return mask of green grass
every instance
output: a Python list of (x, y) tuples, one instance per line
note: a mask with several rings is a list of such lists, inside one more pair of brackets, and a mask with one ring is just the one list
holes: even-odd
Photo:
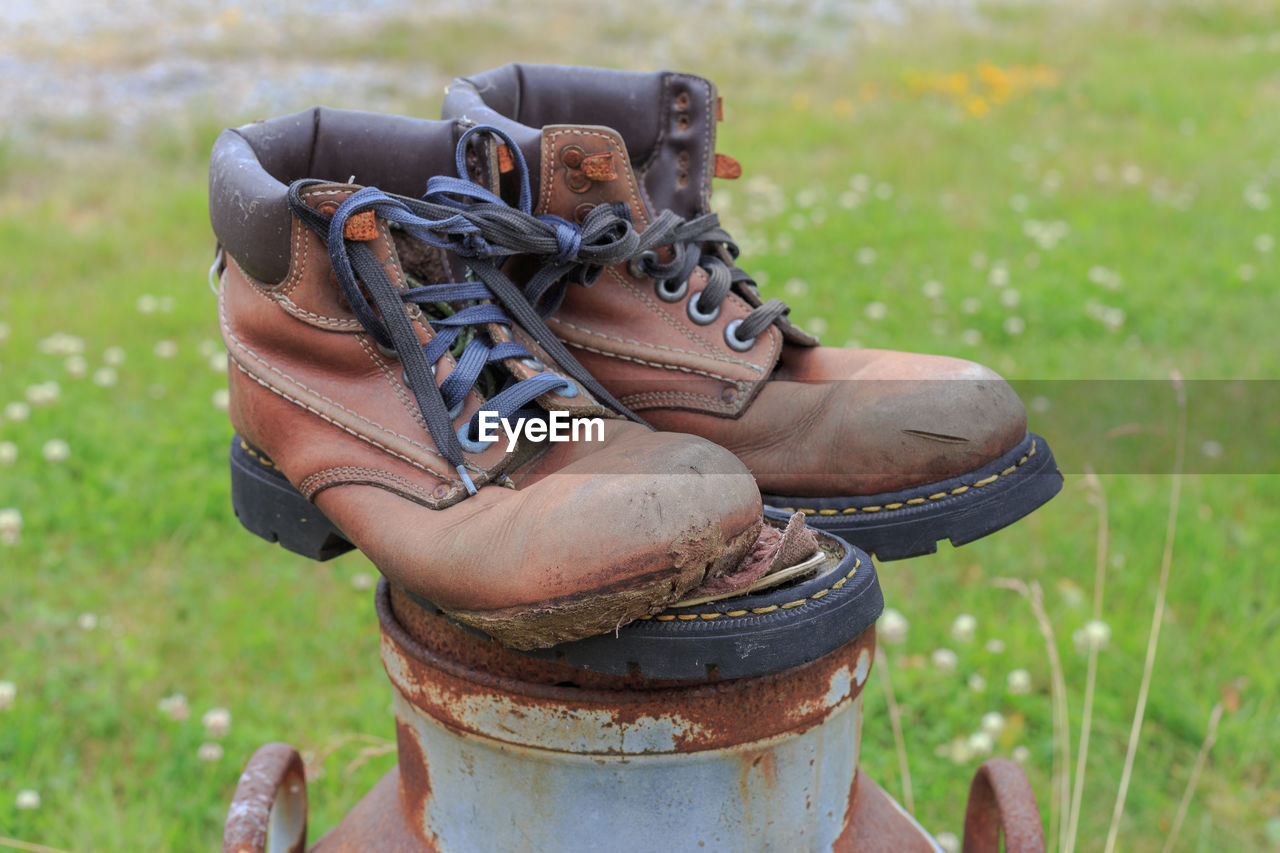
[[(662, 27), (565, 15), (525, 57), (681, 67), (717, 78), (727, 105), (718, 148), (744, 162), (745, 179), (718, 187), (734, 230), (751, 250), (743, 260), (806, 326), (825, 324), (826, 341), (957, 354), (986, 362), (1014, 379), (1200, 379), (1280, 377), (1273, 327), (1280, 301), (1280, 258), (1254, 246), (1261, 233), (1280, 238), (1280, 75), (1267, 36), (1280, 31), (1280, 11), (1264, 3), (1124, 5), (1086, 12), (1021, 5), (988, 9), (980, 23), (924, 19), (848, 53), (810, 51), (786, 35), (747, 39), (748, 25), (673, 43), (655, 60)], [(0, 147), (0, 282), (0, 408), (51, 378), (62, 394), (18, 422), (0, 413), (0, 440), (17, 444), (18, 461), (0, 469), (0, 506), (22, 510), (21, 543), (0, 549), (0, 678), (17, 684), (17, 701), (0, 715), (0, 835), (69, 850), (206, 849), (216, 845), (242, 761), (262, 742), (285, 739), (312, 753), (336, 747), (310, 782), (312, 839), (334, 824), (395, 760), (382, 754), (347, 772), (371, 741), (343, 741), (354, 732), (391, 741), (390, 691), (379, 664), (371, 594), (352, 585), (375, 570), (358, 555), (311, 565), (243, 533), (230, 513), (225, 457), (230, 428), (211, 400), (226, 379), (208, 363), (217, 341), (213, 299), (203, 281), (213, 250), (205, 210), (205, 156), (215, 131), (206, 108), (158, 129), (131, 155), (98, 145), (66, 167), (13, 143)], [(1176, 850), (1276, 849), (1264, 827), (1280, 814), (1280, 629), (1275, 475), (1187, 475), (1159, 658), (1121, 837), (1123, 850), (1160, 849), (1216, 701), (1229, 705)], [(1047, 657), (1029, 608), (993, 578), (1037, 580), (1045, 589), (1070, 692), (1072, 743), (1077, 741), (1085, 662), (1070, 637), (1091, 615), (1096, 513), (1079, 473), (1087, 462), (1115, 458), (1104, 437), (1127, 413), (1099, 415), (1096, 446), (1063, 438), (1067, 486), (1055, 501), (1023, 523), (971, 546), (881, 568), (886, 600), (911, 620), (905, 643), (887, 647), (903, 712), (918, 817), (931, 829), (959, 833), (973, 758), (959, 763), (935, 751), (976, 730), (985, 711), (1001, 711), (1009, 721), (994, 754), (1029, 748), (1026, 766), (1048, 819), (1052, 741)], [(1112, 535), (1104, 612), (1113, 636), (1102, 656), (1079, 849), (1100, 849), (1111, 811), (1143, 661), (1170, 490), (1169, 477), (1103, 472)], [(912, 93), (913, 79), (975, 70), (984, 62), (1009, 70), (1044, 65), (1056, 78), (975, 116), (954, 96)], [(881, 691), (869, 685), (862, 766), (895, 794), (901, 785)], [(353, 37), (337, 53), (353, 57), (382, 46), (407, 68), (433, 36), (431, 22), (408, 20), (372, 43)], [(448, 24), (450, 73), (509, 60), (500, 42)], [(1172, 392), (1167, 405), (1137, 412), (1156, 464), (1171, 465)], [(220, 761), (200, 761), (201, 713), (220, 705), (234, 714)], [(38, 343), (58, 331), (81, 338), (88, 375), (77, 379)], [(1026, 220), (1067, 223), (1067, 234), (1046, 249), (1025, 234)], [(109, 346), (125, 350), (116, 385), (101, 387), (91, 379)], [(174, 691), (189, 698), (191, 718), (174, 722), (155, 707)], [(965, 644), (947, 635), (956, 614), (977, 616), (977, 638)], [(1032, 673), (1033, 692), (1012, 696), (1004, 679), (1016, 667)], [(1031, 418), (1050, 439), (1069, 414), (1052, 408)], [(941, 646), (959, 654), (955, 673), (939, 672), (928, 659)], [(41, 447), (57, 437), (71, 446), (67, 461), (45, 462)], [(840, 201), (860, 173), (871, 187), (853, 208)], [(431, 115), (437, 103), (404, 94), (401, 109)], [(16, 810), (17, 790), (38, 789), (40, 809)], [(1089, 281), (1095, 266), (1120, 274), (1116, 290)], [(1245, 203), (1250, 185), (1271, 196), (1266, 211)], [(1198, 441), (1191, 442), (1189, 471), (1206, 469)], [(1250, 440), (1250, 423), (1212, 438)], [(989, 283), (998, 260), (1008, 272), (1003, 289)], [(972, 673), (986, 679), (985, 693), (965, 686)], [(175, 342), (176, 355), (157, 355), (157, 341)]]

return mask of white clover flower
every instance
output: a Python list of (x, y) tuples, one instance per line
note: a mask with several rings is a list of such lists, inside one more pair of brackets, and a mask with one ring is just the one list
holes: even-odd
[(975, 269), (982, 269), (986, 267), (988, 262), (986, 254), (980, 251), (975, 251), (970, 256), (970, 264)]
[(0, 510), (0, 535), (9, 534), (16, 535), (20, 533), (22, 528), (23, 520), (21, 512), (16, 508), (4, 508)]
[(809, 223), (807, 217), (800, 213), (793, 213), (788, 218), (788, 225), (792, 231), (802, 231), (806, 229)]
[(103, 354), (103, 360), (106, 365), (115, 367), (119, 367), (124, 363), (126, 355), (124, 349), (118, 346), (111, 346), (106, 349)]
[(1008, 674), (1007, 679), (1007, 688), (1009, 692), (1015, 695), (1024, 695), (1030, 693), (1032, 689), (1032, 681), (1030, 673), (1024, 669), (1015, 669)]
[(960, 853), (961, 849), (961, 844), (959, 839), (954, 833), (946, 832), (941, 832), (934, 835), (934, 839), (938, 845), (947, 853)]
[(799, 207), (805, 208), (813, 206), (819, 199), (820, 194), (815, 188), (806, 188), (798, 192), (795, 198), (795, 204)]
[(94, 630), (98, 624), (98, 617), (93, 612), (85, 612), (80, 614), (77, 620), (78, 627), (86, 631)]
[(40, 808), (41, 804), (41, 797), (38, 791), (31, 789), (23, 789), (18, 791), (15, 800), (16, 808), (20, 810), (34, 810)]
[(1093, 176), (1095, 180), (1100, 183), (1106, 183), (1110, 181), (1112, 177), (1112, 170), (1108, 163), (1103, 162), (1095, 165), (1093, 169)]
[(372, 574), (365, 572), (357, 572), (351, 576), (350, 581), (352, 588), (358, 591), (364, 591), (370, 589), (374, 586), (375, 580)]
[(932, 299), (936, 299), (942, 296), (944, 291), (944, 287), (941, 282), (934, 280), (927, 280), (922, 286), (922, 292), (925, 297)]
[(981, 675), (977, 673), (973, 673), (968, 676), (967, 685), (970, 690), (975, 693), (982, 693), (986, 691), (987, 687), (986, 679)]
[(994, 741), (991, 735), (985, 731), (981, 731), (971, 734), (968, 738), (966, 744), (969, 750), (972, 755), (981, 756), (989, 755), (992, 751), (994, 747)]
[(1111, 630), (1108, 624), (1101, 620), (1095, 619), (1090, 621), (1073, 634), (1073, 641), (1078, 650), (1083, 651), (1091, 649), (1105, 649), (1109, 645)]
[(894, 189), (890, 183), (882, 182), (876, 185), (874, 193), (877, 199), (884, 201), (889, 200), (894, 195)]
[(815, 336), (821, 336), (827, 332), (828, 328), (827, 321), (822, 317), (813, 317), (805, 325), (806, 330)]
[(992, 737), (996, 737), (1002, 732), (1005, 725), (1005, 718), (1000, 712), (994, 711), (990, 711), (983, 715), (981, 723), (981, 730), (987, 733)]
[(1021, 213), (1025, 213), (1029, 206), (1029, 199), (1024, 195), (1020, 194), (1016, 194), (1009, 199), (1009, 206), (1016, 212)]
[(946, 672), (951, 672), (955, 670), (958, 663), (958, 657), (955, 652), (947, 648), (940, 648), (933, 651), (931, 655), (931, 661), (934, 666), (941, 671)]
[(888, 308), (885, 303), (878, 301), (873, 301), (864, 306), (864, 312), (867, 318), (873, 321), (879, 321), (884, 319), (888, 313)]
[(1017, 306), (1020, 302), (1020, 292), (1012, 287), (1001, 292), (1000, 297), (1001, 303), (1006, 307), (1012, 308)]
[(59, 332), (40, 340), (37, 345), (41, 352), (48, 355), (74, 355), (81, 354), (84, 350), (84, 341), (76, 336)]
[(1272, 252), (1275, 246), (1275, 239), (1269, 234), (1259, 234), (1254, 240), (1253, 245), (1256, 251), (1260, 253), (1268, 253)]
[(88, 364), (85, 358), (80, 355), (73, 355), (67, 357), (64, 362), (64, 368), (70, 377), (77, 379), (82, 378), (87, 374)]
[(1004, 652), (1006, 648), (1006, 645), (1004, 641), (998, 638), (991, 638), (986, 641), (985, 648), (988, 653), (995, 654), (1000, 654)]
[(885, 608), (878, 621), (877, 634), (883, 642), (891, 644), (898, 644), (904, 641), (909, 627), (909, 623), (902, 613), (893, 608)]
[(821, 225), (826, 222), (827, 216), (826, 208), (820, 207), (816, 207), (811, 210), (809, 218), (812, 224), (817, 225)]
[(1018, 745), (1011, 751), (1011, 758), (1016, 762), (1020, 764), (1024, 763), (1030, 759), (1031, 755), (1029, 748), (1024, 745)]
[(197, 751), (197, 757), (200, 761), (209, 762), (218, 762), (223, 756), (224, 752), (222, 746), (215, 742), (207, 742), (200, 745)]
[(231, 712), (225, 708), (218, 707), (208, 710), (202, 717), (202, 723), (208, 735), (215, 738), (224, 736), (230, 730), (232, 719)]
[(976, 346), (980, 344), (982, 340), (982, 336), (979, 330), (970, 328), (965, 330), (961, 333), (961, 338), (962, 342), (969, 346)]
[(1124, 165), (1121, 171), (1121, 178), (1128, 185), (1135, 186), (1142, 182), (1143, 175), (1143, 171), (1137, 164), (1129, 163)]
[(841, 193), (838, 197), (837, 202), (843, 209), (850, 210), (856, 207), (861, 203), (862, 197), (858, 192), (848, 190)]
[(783, 291), (787, 296), (796, 297), (805, 295), (808, 291), (808, 284), (804, 279), (796, 278), (791, 278), (786, 281), (783, 286)]
[(1003, 322), (1002, 327), (1006, 333), (1013, 337), (1022, 334), (1026, 328), (1026, 324), (1024, 319), (1018, 316), (1009, 316)]
[(53, 380), (31, 386), (26, 389), (25, 396), (28, 402), (33, 406), (42, 406), (52, 404), (59, 399), (61, 390), (59, 384)]
[(870, 179), (866, 174), (854, 174), (849, 181), (849, 187), (854, 191), (858, 193), (866, 193), (871, 186)]
[(972, 297), (968, 297), (962, 301), (961, 306), (962, 313), (971, 315), (977, 313), (981, 307), (981, 302), (978, 298)]
[(1253, 280), (1256, 275), (1256, 268), (1251, 264), (1241, 264), (1237, 269), (1237, 277), (1242, 281), (1248, 282)]
[(1202, 442), (1200, 449), (1202, 455), (1210, 459), (1219, 459), (1225, 454), (1225, 449), (1221, 442), (1211, 439)]
[(877, 252), (874, 248), (868, 247), (863, 247), (858, 249), (855, 254), (855, 258), (858, 263), (865, 266), (869, 266), (875, 262), (877, 258)]
[(991, 268), (988, 275), (988, 282), (993, 287), (1002, 288), (1009, 284), (1010, 278), (1008, 268), (1002, 264), (996, 265)]
[(1243, 197), (1246, 205), (1255, 210), (1260, 211), (1264, 211), (1270, 208), (1271, 204), (1271, 198), (1262, 186), (1256, 183), (1251, 183), (1244, 190)]
[(158, 309), (158, 301), (155, 296), (148, 294), (144, 294), (137, 299), (136, 304), (136, 308), (140, 314), (152, 314)]
[(118, 381), (118, 375), (116, 370), (111, 367), (100, 367), (93, 374), (92, 380), (95, 385), (106, 388), (114, 386)]
[(176, 341), (165, 339), (157, 342), (153, 349), (154, 353), (157, 357), (166, 359), (174, 357), (178, 351), (178, 345)]
[(0, 441), (0, 465), (11, 465), (17, 461), (19, 454), (19, 450), (16, 444), (10, 441)]
[(954, 619), (950, 629), (950, 636), (959, 642), (968, 642), (972, 641), (977, 625), (977, 619), (972, 614), (962, 613)]
[(228, 410), (229, 406), (229, 391), (225, 388), (221, 388), (214, 391), (212, 398), (212, 405), (217, 409), (224, 412)]
[(7, 681), (0, 681), (0, 711), (7, 710), (14, 704), (17, 694), (17, 688), (14, 682), (5, 680)]
[(7, 322), (0, 322), (0, 343), (1, 343), (8, 339), (11, 333), (11, 328)]
[(56, 438), (46, 441), (42, 447), (42, 455), (47, 462), (54, 463), (58, 463), (66, 460), (70, 455), (70, 448), (67, 442), (61, 439)]
[(180, 693), (176, 693), (162, 698), (157, 702), (157, 710), (174, 721), (184, 721), (189, 717), (190, 711), (186, 697)]

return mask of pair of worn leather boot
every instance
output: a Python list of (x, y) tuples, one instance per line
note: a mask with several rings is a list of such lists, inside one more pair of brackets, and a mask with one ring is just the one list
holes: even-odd
[(713, 151), (719, 99), (709, 81), (687, 75), (512, 65), (451, 85), (440, 122), (320, 108), (223, 132), (214, 147), (210, 179), (210, 214), (220, 247), (219, 314), (230, 361), (233, 496), (240, 519), (251, 531), (318, 559), (358, 546), (393, 583), (516, 648), (543, 647), (608, 631), (729, 578), (748, 579), (797, 558), (800, 525), (763, 524), (762, 500), (888, 559), (932, 552), (943, 537), (959, 545), (1006, 525), (1048, 500), (1062, 484), (1044, 441), (1027, 433), (1023, 405), (1001, 377), (972, 362), (924, 355), (824, 347), (787, 321), (785, 304), (761, 297), (709, 206), (712, 177), (733, 175), (737, 164)]

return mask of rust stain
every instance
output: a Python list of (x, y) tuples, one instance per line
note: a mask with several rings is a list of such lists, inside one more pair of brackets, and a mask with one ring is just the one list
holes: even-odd
[(348, 218), (344, 226), (343, 233), (345, 239), (364, 242), (375, 240), (378, 236), (376, 217), (373, 211), (363, 211)]
[(586, 156), (581, 159), (580, 168), (584, 175), (592, 181), (601, 182), (611, 181), (619, 177), (614, 162), (612, 151), (605, 151)]
[(716, 153), (714, 163), (714, 177), (725, 179), (736, 179), (742, 176), (742, 167), (739, 161), (732, 157), (724, 154)]

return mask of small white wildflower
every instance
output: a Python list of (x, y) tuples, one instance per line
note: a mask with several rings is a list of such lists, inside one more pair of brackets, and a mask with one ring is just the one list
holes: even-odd
[(1202, 442), (1200, 449), (1202, 455), (1210, 459), (1220, 459), (1224, 454), (1225, 450), (1221, 442), (1210, 439)]
[(850, 210), (858, 206), (862, 199), (860, 194), (852, 190), (848, 190), (841, 193), (838, 197), (837, 201), (840, 206), (846, 210)]
[(990, 711), (983, 715), (981, 723), (981, 730), (987, 733), (994, 738), (1002, 732), (1005, 725), (1005, 718), (1000, 712), (994, 711)]
[(1094, 180), (1100, 183), (1108, 183), (1112, 178), (1112, 172), (1111, 167), (1106, 162), (1095, 164), (1093, 171)]
[(22, 789), (17, 792), (15, 803), (17, 809), (22, 810), (34, 810), (40, 808), (41, 804), (41, 797), (38, 791), (31, 789)]
[(5, 680), (7, 681), (0, 681), (0, 711), (7, 710), (14, 704), (17, 694), (17, 688), (14, 682)]
[(189, 717), (190, 711), (186, 697), (180, 693), (175, 693), (170, 696), (164, 697), (157, 702), (158, 711), (173, 720), (181, 722)]
[(1111, 629), (1107, 623), (1097, 618), (1086, 623), (1082, 630), (1085, 638), (1089, 644), (1100, 649), (1107, 648), (1111, 635)]
[(866, 193), (871, 186), (870, 179), (866, 174), (855, 174), (850, 178), (849, 185), (852, 190), (859, 193)]
[(96, 628), (98, 624), (98, 617), (93, 612), (82, 612), (77, 619), (77, 624), (79, 628), (85, 631), (90, 631)]
[(1051, 406), (1051, 402), (1049, 398), (1043, 395), (1037, 395), (1029, 400), (1029, 408), (1034, 412), (1040, 414), (1048, 412)]
[(1029, 200), (1025, 195), (1017, 194), (1010, 198), (1009, 202), (1010, 206), (1015, 212), (1022, 213), (1026, 212), (1029, 206)]
[(1061, 186), (1061, 177), (1060, 173), (1054, 170), (1050, 170), (1043, 175), (1041, 182), (1041, 189), (1043, 193), (1050, 195), (1056, 192)]
[(1020, 292), (1012, 287), (1001, 292), (1000, 297), (1001, 303), (1006, 307), (1012, 308), (1017, 306), (1020, 302)]
[(935, 835), (934, 839), (941, 848), (947, 853), (960, 853), (961, 849), (961, 844), (959, 839), (954, 833), (946, 832), (940, 832)]
[(972, 297), (968, 297), (962, 301), (961, 306), (962, 313), (970, 315), (977, 314), (981, 307), (981, 302), (978, 298)]
[(50, 355), (75, 355), (84, 352), (84, 340), (76, 336), (59, 332), (40, 340), (37, 345), (42, 353)]
[(1250, 183), (1245, 189), (1243, 196), (1246, 205), (1255, 210), (1260, 211), (1264, 211), (1270, 208), (1271, 204), (1271, 198), (1262, 186), (1255, 183)]
[(374, 585), (375, 581), (372, 574), (365, 572), (357, 572), (351, 576), (350, 583), (353, 589), (360, 591), (371, 589)]
[(794, 247), (794, 241), (792, 237), (789, 233), (781, 233), (775, 239), (774, 244), (774, 248), (776, 252), (783, 254), (790, 252)]
[(783, 286), (783, 291), (787, 296), (796, 297), (804, 296), (808, 291), (808, 284), (804, 279), (796, 278), (791, 278), (786, 281)]
[[(217, 340), (207, 338), (202, 340), (197, 347), (198, 354), (203, 358), (208, 358), (222, 349), (221, 345)], [(720, 200), (718, 195), (717, 200)]]
[(1024, 763), (1029, 760), (1031, 756), (1030, 749), (1024, 745), (1018, 745), (1011, 751), (1011, 756), (1014, 761), (1020, 764)]
[(136, 308), (140, 314), (152, 314), (158, 309), (158, 301), (155, 296), (148, 294), (144, 294), (137, 299), (136, 304)]
[(218, 707), (208, 710), (202, 717), (201, 721), (208, 735), (215, 738), (224, 736), (230, 730), (232, 718), (231, 712), (225, 708)]
[(902, 613), (893, 608), (885, 608), (880, 617), (877, 628), (877, 634), (885, 643), (898, 644), (904, 641), (909, 627), (909, 622)]
[(0, 441), (0, 465), (11, 465), (17, 461), (19, 455), (19, 451), (17, 445), (10, 441)]
[(855, 254), (855, 258), (858, 263), (865, 266), (869, 266), (875, 262), (877, 258), (877, 252), (874, 248), (868, 247), (863, 247), (858, 249)]
[(73, 355), (67, 357), (64, 362), (64, 368), (70, 377), (77, 379), (82, 378), (87, 374), (88, 364), (85, 358), (79, 355)]
[(931, 663), (938, 669), (944, 672), (949, 672), (954, 671), (958, 663), (958, 657), (954, 651), (946, 648), (940, 648), (933, 651), (931, 655)]
[(65, 440), (55, 438), (46, 441), (42, 447), (42, 455), (47, 462), (54, 463), (58, 463), (66, 460), (70, 455), (70, 448), (68, 444)]
[(1032, 681), (1030, 673), (1024, 669), (1015, 669), (1008, 674), (1007, 679), (1007, 688), (1009, 692), (1015, 695), (1024, 695), (1030, 693), (1032, 688)]
[(987, 687), (986, 679), (981, 675), (977, 673), (973, 673), (968, 676), (967, 685), (970, 690), (975, 693), (982, 693), (986, 691)]
[(1135, 186), (1142, 182), (1143, 175), (1143, 171), (1137, 164), (1129, 163), (1124, 165), (1121, 171), (1121, 178), (1128, 185)]
[(961, 339), (964, 344), (971, 346), (976, 346), (981, 343), (982, 337), (980, 330), (970, 328), (965, 330), (961, 334)]
[(942, 283), (935, 280), (928, 280), (922, 286), (922, 292), (925, 297), (932, 299), (936, 299), (942, 296), (944, 289)]
[(218, 762), (223, 756), (224, 752), (222, 746), (215, 742), (207, 742), (200, 745), (197, 751), (197, 757), (200, 761), (209, 762)]
[(864, 313), (869, 320), (877, 321), (883, 320), (888, 315), (888, 308), (885, 303), (878, 301), (873, 301), (864, 306)]
[(1260, 253), (1268, 253), (1272, 252), (1275, 246), (1275, 239), (1269, 234), (1259, 234), (1254, 240), (1253, 245), (1256, 251)]
[(972, 614), (962, 613), (954, 619), (950, 629), (950, 636), (959, 642), (969, 642), (973, 639), (977, 624), (977, 619)]
[(1010, 279), (1009, 272), (1006, 266), (1002, 265), (992, 266), (989, 272), (988, 281), (992, 287), (1001, 288), (1007, 286)]
[(93, 374), (92, 380), (95, 385), (106, 388), (114, 386), (118, 381), (118, 375), (116, 370), (111, 367), (100, 367)]
[(172, 313), (176, 306), (176, 300), (171, 296), (162, 296), (158, 302), (158, 308), (163, 313)]
[(60, 386), (54, 379), (28, 387), (24, 395), (31, 406), (43, 406), (52, 404), (59, 399), (61, 392)]
[(228, 410), (229, 404), (229, 389), (221, 388), (214, 391), (212, 398), (212, 405), (217, 409), (224, 412)]
[(943, 318), (936, 318), (931, 321), (930, 328), (932, 334), (937, 337), (941, 337), (945, 336), (949, 328), (947, 320)]
[(1016, 336), (1022, 334), (1026, 328), (1026, 324), (1023, 318), (1016, 316), (1010, 316), (1003, 321), (1002, 326), (1007, 335)]
[(106, 349), (103, 354), (103, 359), (104, 363), (110, 366), (117, 367), (121, 366), (125, 360), (125, 351), (120, 346), (111, 346)]
[(20, 534), (23, 523), (22, 513), (16, 508), (4, 508), (0, 510), (0, 535), (8, 537), (16, 537)]
[(821, 225), (826, 222), (827, 216), (826, 208), (821, 207), (816, 207), (811, 210), (809, 218), (813, 225)]
[(995, 654), (1001, 654), (1006, 650), (1006, 645), (1004, 641), (998, 638), (991, 638), (985, 643), (985, 648), (988, 653)]
[(819, 196), (819, 192), (812, 188), (806, 188), (798, 192), (795, 198), (795, 204), (799, 207), (805, 208), (813, 206), (818, 200)]
[(812, 334), (819, 337), (825, 334), (828, 329), (827, 321), (822, 317), (813, 317), (805, 324), (805, 328)]
[(1254, 266), (1250, 264), (1241, 264), (1237, 269), (1237, 277), (1242, 281), (1248, 282), (1253, 280), (1256, 274), (1256, 270)]
[(970, 256), (970, 264), (975, 269), (982, 269), (986, 267), (988, 262), (986, 254), (980, 251), (975, 251)]
[(792, 213), (788, 219), (788, 225), (792, 231), (802, 231), (806, 229), (808, 225), (808, 219), (802, 213)]
[(877, 199), (886, 200), (892, 198), (894, 191), (893, 187), (888, 183), (882, 182), (875, 186), (875, 195)]
[(176, 342), (172, 340), (167, 339), (156, 342), (153, 350), (157, 357), (168, 359), (174, 357), (178, 351), (178, 346)]
[(967, 745), (972, 755), (982, 756), (989, 755), (992, 751), (994, 747), (994, 741), (991, 735), (984, 731), (979, 731), (970, 735), (967, 740)]
[(0, 322), (0, 343), (4, 342), (10, 336), (11, 328), (7, 322)]

